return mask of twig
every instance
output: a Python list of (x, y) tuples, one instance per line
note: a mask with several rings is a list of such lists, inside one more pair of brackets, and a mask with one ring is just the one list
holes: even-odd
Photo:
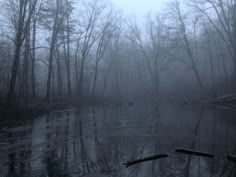
[(228, 160), (232, 162), (236, 163), (236, 156), (231, 154), (228, 154), (227, 157)]
[(177, 154), (178, 153), (182, 153), (186, 154), (199, 156), (213, 158), (214, 156), (214, 155), (209, 153), (197, 151), (187, 149), (177, 148), (176, 149)]
[(130, 166), (140, 163), (149, 161), (156, 160), (164, 158), (166, 158), (170, 155), (166, 154), (159, 154), (157, 155), (156, 155), (148, 157), (142, 159), (138, 159), (133, 161), (128, 161), (125, 163), (123, 163), (126, 167), (127, 168)]

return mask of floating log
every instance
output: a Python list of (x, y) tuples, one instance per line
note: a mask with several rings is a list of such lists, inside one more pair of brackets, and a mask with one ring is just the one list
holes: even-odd
[(192, 150), (180, 148), (176, 148), (176, 152), (178, 153), (182, 153), (186, 154), (199, 156), (213, 158), (214, 156), (215, 155), (205, 152)]
[(170, 155), (166, 154), (159, 154), (157, 155), (156, 155), (148, 157), (142, 159), (138, 159), (133, 161), (129, 161), (125, 163), (123, 163), (126, 167), (127, 168), (130, 166), (140, 163), (149, 161), (156, 160), (164, 158), (166, 158)]
[(236, 163), (236, 155), (228, 154), (227, 157), (228, 160), (232, 162)]

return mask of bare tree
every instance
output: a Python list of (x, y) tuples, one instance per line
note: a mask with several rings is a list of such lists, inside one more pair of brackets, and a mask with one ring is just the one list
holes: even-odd
[(100, 36), (98, 42), (96, 52), (95, 61), (94, 76), (93, 83), (92, 96), (95, 96), (96, 82), (97, 82), (98, 74), (98, 68), (99, 64), (102, 59), (112, 36), (115, 29), (116, 22), (115, 15), (114, 13), (113, 15), (113, 11), (111, 8), (108, 15), (106, 21), (102, 27)]
[(97, 40), (99, 36), (98, 23), (99, 19), (103, 12), (105, 7), (102, 3), (101, 5), (98, 0), (93, 0), (93, 1), (87, 4), (85, 4), (86, 13), (83, 17), (83, 19), (81, 29), (82, 27), (83, 34), (82, 39), (80, 36), (79, 38), (80, 44), (79, 44), (81, 52), (81, 59), (80, 68), (78, 92), (80, 96), (82, 94), (84, 81), (84, 70), (85, 62), (87, 59), (90, 51), (93, 45)]
[(204, 16), (208, 21), (214, 27), (218, 34), (225, 43), (231, 56), (233, 64), (233, 75), (234, 81), (235, 83), (236, 73), (236, 1), (234, 0), (194, 0), (189, 3), (189, 5), (193, 7), (199, 12), (204, 15)]
[(66, 15), (66, 12), (64, 8), (63, 10), (63, 1), (61, 0), (55, 0), (56, 5), (55, 8), (55, 14), (53, 14), (53, 25), (51, 38), (50, 45), (49, 58), (48, 73), (47, 84), (46, 97), (45, 97), (47, 101), (50, 101), (51, 93), (52, 78), (53, 60), (54, 51), (58, 35), (58, 34), (62, 27), (64, 19)]
[(39, 14), (43, 3), (43, 0), (41, 0), (40, 4), (39, 4), (37, 9), (35, 11), (33, 15), (32, 24), (32, 42), (31, 46), (32, 44), (31, 57), (31, 81), (32, 93), (32, 97), (35, 98), (36, 96), (36, 85), (35, 72), (35, 68), (36, 52), (36, 44), (37, 36), (36, 31)]
[[(180, 34), (182, 37), (183, 43), (190, 62), (190, 67), (192, 70), (196, 78), (197, 82), (202, 89), (204, 87), (200, 74), (199, 70), (197, 66), (197, 58), (194, 54), (194, 50), (192, 49), (190, 41), (187, 33), (187, 29), (185, 20), (185, 16), (184, 16), (180, 6), (180, 2), (176, 0), (176, 1), (169, 4), (169, 11), (170, 19), (172, 19), (176, 25), (176, 31), (178, 36)], [(196, 31), (196, 27), (197, 19), (194, 21), (193, 22), (193, 30), (195, 36)], [(195, 49), (196, 51), (196, 48)]]
[[(71, 96), (72, 94), (71, 81), (71, 77), (70, 60), (71, 56), (70, 55), (70, 39), (71, 33), (70, 35), (72, 28), (70, 20), (71, 12), (72, 14), (71, 2), (70, 2), (67, 0), (66, 1), (65, 3), (66, 7), (66, 36), (67, 34), (66, 45), (68, 45), (64, 48), (66, 48), (65, 53), (66, 68), (67, 74), (67, 79), (68, 95)], [(64, 32), (63, 34), (63, 39), (64, 37)], [(65, 40), (64, 41), (65, 43)]]
[(27, 32), (32, 19), (32, 14), (34, 13), (37, 2), (37, 0), (33, 0), (31, 3), (27, 0), (11, 1), (13, 0), (9, 1), (9, 4), (13, 13), (12, 17), (12, 21), (14, 25), (15, 29), (15, 38), (14, 40), (15, 44), (15, 48), (13, 61), (11, 74), (10, 83), (7, 96), (7, 103), (11, 102), (15, 94), (16, 80), (18, 72), (19, 66), (21, 49), (24, 42), (28, 34)]
[(207, 39), (207, 46), (208, 44), (207, 50), (209, 55), (210, 61), (210, 65), (211, 77), (211, 81), (212, 85), (211, 86), (214, 93), (212, 94), (216, 94), (215, 91), (215, 85), (214, 87), (215, 82), (215, 78), (214, 65), (213, 57), (212, 46), (211, 36), (209, 27), (205, 24), (207, 23), (203, 23), (203, 24), (205, 31)]
[(107, 61), (106, 62), (106, 66), (107, 67), (103, 66), (103, 81), (102, 94), (100, 95), (105, 96), (105, 92), (106, 94), (108, 84), (112, 70), (114, 63), (115, 65), (115, 60), (117, 60), (119, 56), (121, 45), (121, 27), (119, 26), (114, 32), (109, 45), (108, 48), (108, 58), (111, 60)]
[(167, 58), (173, 47), (170, 47), (168, 42), (164, 42), (168, 40), (168, 39), (164, 32), (166, 30), (163, 22), (160, 17), (158, 15), (153, 18), (150, 14), (146, 19), (146, 30), (144, 35), (135, 23), (131, 24), (129, 24), (130, 34), (127, 38), (136, 45), (139, 49), (143, 55), (148, 71), (150, 75), (151, 81), (153, 85), (154, 91), (154, 93), (158, 95), (160, 87), (161, 71), (166, 63), (167, 62)]

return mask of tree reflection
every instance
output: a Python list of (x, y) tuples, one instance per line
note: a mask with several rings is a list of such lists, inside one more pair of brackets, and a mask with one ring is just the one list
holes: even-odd
[[(56, 111), (44, 116), (36, 121), (33, 125), (9, 129), (4, 138), (8, 144), (2, 148), (9, 152), (5, 154), (7, 162), (7, 168), (2, 168), (4, 176), (9, 177), (39, 177), (67, 177), (88, 176), (139, 177), (139, 176), (162, 177), (166, 176), (171, 177), (177, 176), (194, 177), (200, 176), (219, 177), (233, 177), (235, 174), (235, 165), (225, 159), (224, 153), (235, 154), (234, 144), (231, 136), (235, 133), (231, 124), (222, 120), (221, 116), (217, 110), (206, 110), (201, 107), (198, 109), (189, 109), (187, 114), (182, 110), (178, 106), (176, 109), (169, 107), (165, 110), (161, 105), (157, 104), (153, 105), (141, 105), (130, 107), (91, 107), (70, 109), (63, 111)], [(188, 155), (180, 155), (173, 152), (177, 145), (188, 148), (198, 150), (206, 150), (212, 153), (216, 154), (214, 160)], [(169, 153), (169, 157), (165, 159), (139, 164), (126, 169), (122, 164), (128, 160), (133, 160), (161, 153)], [(226, 141), (232, 142), (230, 146), (224, 145)], [(176, 118), (167, 119), (171, 115), (176, 115)], [(167, 109), (171, 114), (165, 114)], [(4, 161), (0, 161), (1, 165)], [(185, 113), (179, 113), (181, 111)]]

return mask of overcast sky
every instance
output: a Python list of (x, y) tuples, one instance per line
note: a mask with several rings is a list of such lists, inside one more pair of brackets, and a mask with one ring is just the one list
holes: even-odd
[(153, 13), (160, 11), (164, 8), (166, 3), (170, 1), (168, 0), (111, 0), (118, 8), (122, 9), (123, 13), (126, 15), (136, 14), (137, 18), (141, 18), (147, 15), (148, 12), (155, 12)]

